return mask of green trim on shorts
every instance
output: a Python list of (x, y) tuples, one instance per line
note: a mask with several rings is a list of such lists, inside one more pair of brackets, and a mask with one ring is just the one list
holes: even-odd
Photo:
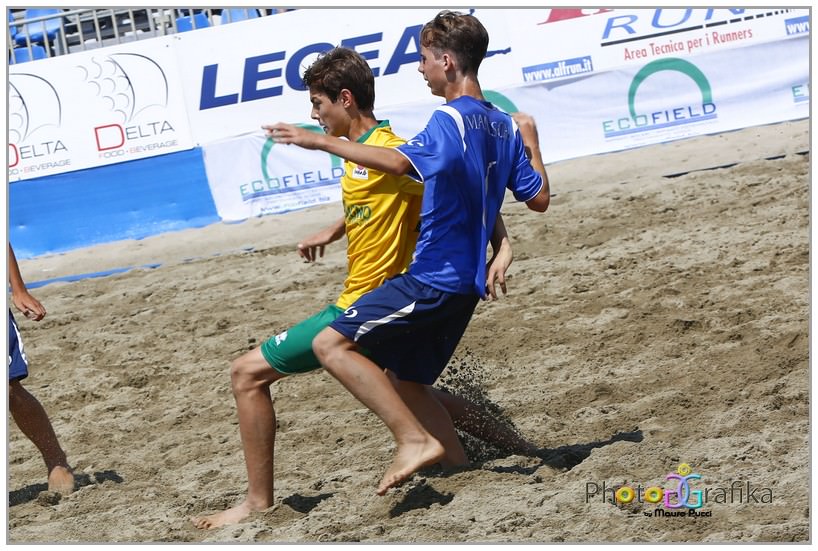
[(312, 340), (345, 311), (336, 305), (330, 305), (322, 311), (264, 342), (261, 346), (261, 352), (268, 363), (276, 370), (285, 375), (310, 372), (322, 368), (312, 349)]

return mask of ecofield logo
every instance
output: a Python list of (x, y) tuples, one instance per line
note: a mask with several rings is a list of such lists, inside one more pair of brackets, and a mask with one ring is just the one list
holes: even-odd
[[(713, 101), (712, 89), (706, 76), (699, 68), (689, 61), (678, 58), (666, 58), (654, 61), (646, 65), (634, 76), (628, 91), (628, 116), (602, 121), (603, 130), (605, 138), (613, 138), (630, 134), (643, 133), (716, 119), (716, 105)], [(667, 72), (681, 74), (696, 86), (701, 96), (701, 101), (691, 104), (667, 105), (660, 109), (645, 113), (637, 111), (636, 106), (637, 93), (646, 80), (658, 74)]]
[[(250, 201), (257, 198), (295, 191), (306, 190), (334, 184), (343, 176), (344, 172), (341, 158), (329, 153), (329, 167), (307, 170), (294, 171), (283, 165), (273, 167), (271, 160), (271, 153), (276, 143), (273, 139), (268, 137), (261, 149), (260, 159), (262, 178), (243, 183), (238, 187), (243, 201)], [(317, 133), (323, 133), (323, 129), (317, 126), (308, 124), (295, 125)], [(287, 152), (296, 155), (315, 155), (314, 151), (292, 149)]]

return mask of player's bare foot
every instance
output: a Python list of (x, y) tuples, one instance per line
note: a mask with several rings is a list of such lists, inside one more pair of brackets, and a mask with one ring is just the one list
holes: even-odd
[(55, 466), (48, 475), (48, 487), (49, 491), (58, 492), (61, 494), (66, 495), (72, 493), (75, 488), (75, 480), (72, 472), (69, 467), (59, 466)]
[(395, 458), (384, 476), (376, 492), (380, 496), (384, 495), (388, 489), (399, 485), (422, 467), (430, 465), (439, 461), (445, 456), (445, 450), (438, 440), (430, 438), (422, 442), (416, 442), (399, 445)]
[(255, 510), (250, 507), (246, 501), (238, 505), (215, 514), (199, 517), (193, 517), (190, 519), (195, 527), (208, 530), (239, 523), (248, 517)]

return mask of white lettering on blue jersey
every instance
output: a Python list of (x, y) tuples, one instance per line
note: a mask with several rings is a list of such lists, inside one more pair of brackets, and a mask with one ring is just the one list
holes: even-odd
[(531, 167), (516, 125), (511, 117), (488, 103), (468, 96), (462, 96), (436, 109), (423, 131), (396, 149), (408, 159), (412, 167), (409, 174), (424, 182), (420, 232), (413, 261), (407, 272), (421, 282), (445, 292), (485, 294), (486, 248), (507, 189), (511, 190), (517, 200), (527, 200), (534, 196), (542, 185), (542, 179)]

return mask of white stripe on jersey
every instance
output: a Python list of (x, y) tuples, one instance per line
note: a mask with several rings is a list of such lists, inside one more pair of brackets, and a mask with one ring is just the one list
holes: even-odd
[(463, 151), (466, 151), (465, 132), (465, 125), (461, 113), (454, 108), (448, 105), (439, 106), (436, 110), (443, 112), (447, 114), (452, 117), (459, 131), (461, 137), (461, 141), (463, 146)]
[[(411, 172), (407, 172), (406, 176), (415, 181), (422, 183), (424, 183), (424, 177), (419, 171), (417, 167), (411, 158), (405, 153), (399, 149), (395, 147), (395, 151), (396, 151), (404, 156), (408, 161), (412, 167), (414, 174)], [(415, 178), (414, 173), (419, 177)]]
[[(18, 350), (23, 361), (28, 367), (28, 360), (24, 348), (23, 341), (16, 323), (11, 321), (11, 315), (9, 320), (15, 333), (17, 338), (17, 342)], [(8, 359), (8, 363), (10, 367), (12, 361), (12, 357), (9, 352)]]
[(353, 340), (356, 342), (364, 335), (376, 327), (389, 323), (391, 321), (404, 317), (413, 312), (416, 302), (413, 302), (402, 309), (391, 314), (383, 318), (376, 320), (371, 320), (366, 322), (359, 327)]

